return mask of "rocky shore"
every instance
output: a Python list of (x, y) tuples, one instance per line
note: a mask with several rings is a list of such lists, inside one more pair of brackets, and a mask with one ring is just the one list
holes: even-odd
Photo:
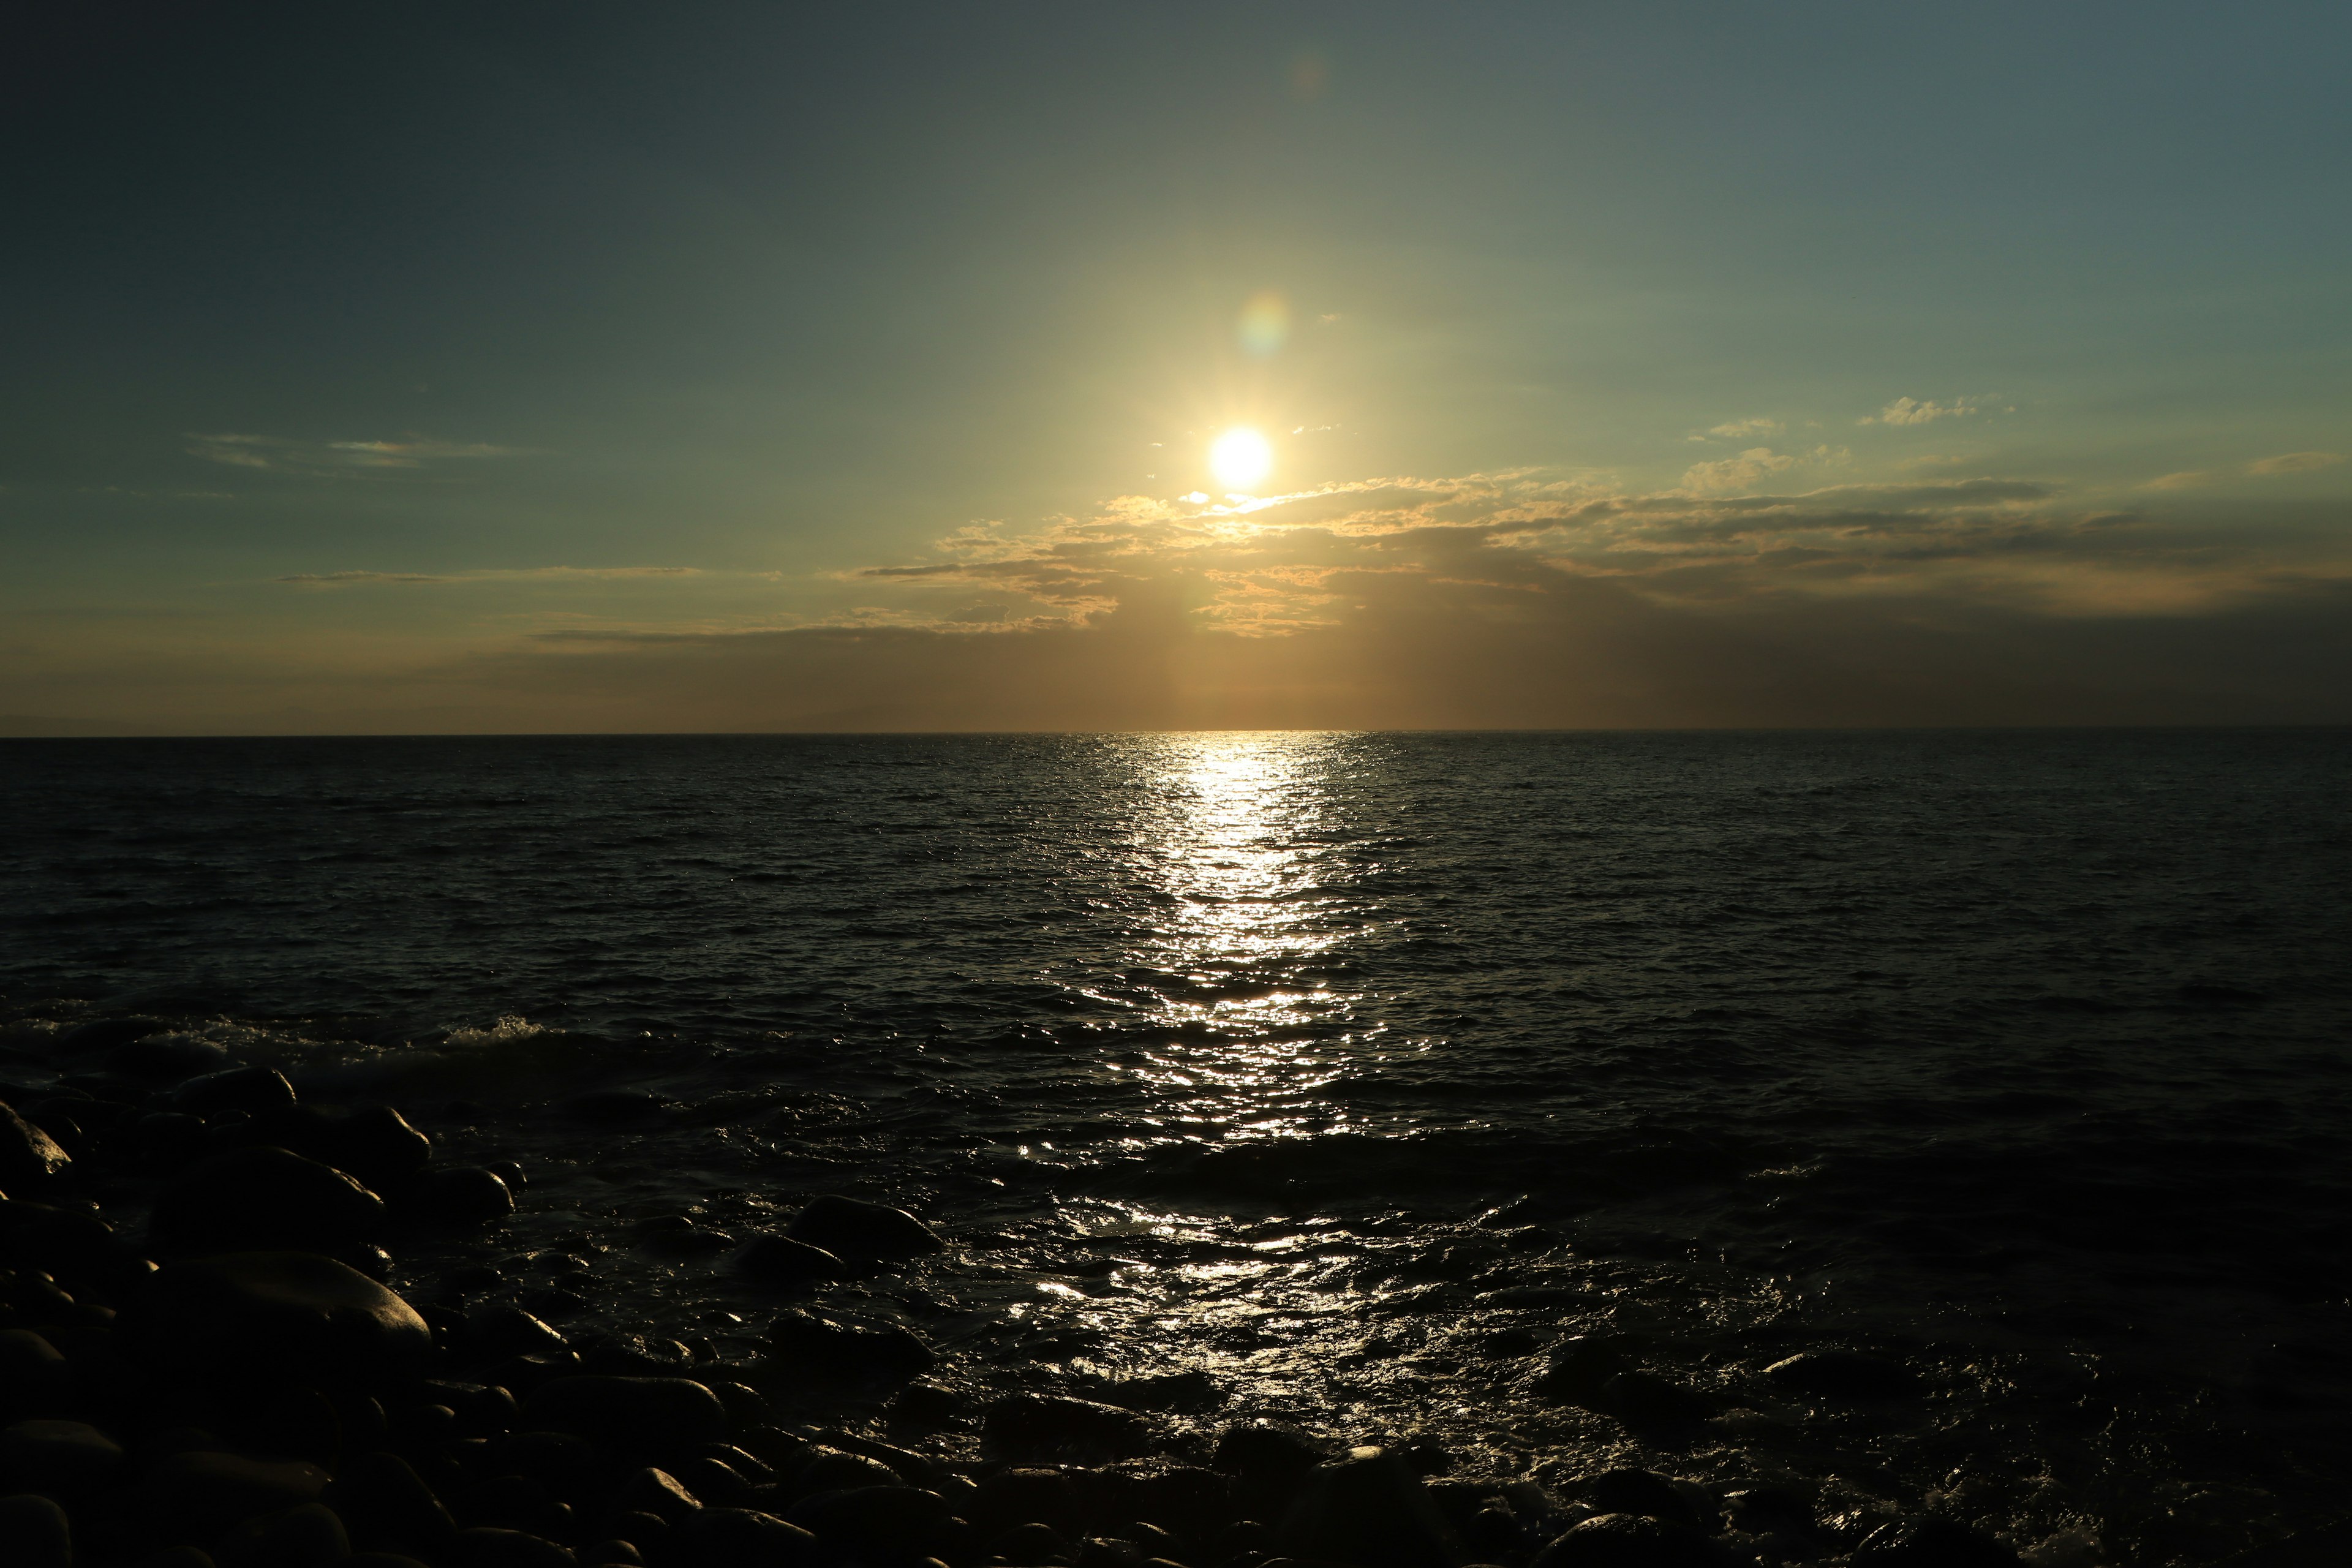
[[(824, 1310), (827, 1284), (880, 1276), (958, 1243), (901, 1208), (835, 1195), (814, 1197), (774, 1234), (729, 1238), (724, 1260), (777, 1298), (757, 1356), (727, 1356), (696, 1336), (565, 1334), (524, 1302), (485, 1296), (496, 1239), (529, 1175), (514, 1162), (452, 1165), (394, 1106), (308, 1103), (271, 1068), (231, 1065), (187, 1036), (143, 1035), (135, 1022), (93, 1022), (62, 1043), (83, 1067), (37, 1090), (0, 1087), (0, 1563), (157, 1568), (1628, 1568), (1826, 1562), (1863, 1568), (1977, 1568), (2021, 1561), (2011, 1546), (1933, 1512), (1853, 1528), (1790, 1487), (1721, 1488), (1640, 1468), (1602, 1468), (1569, 1486), (1465, 1473), (1460, 1457), (1412, 1436), (1329, 1431), (1318, 1418), (1223, 1420), (1206, 1378), (1184, 1372), (1072, 1389), (988, 1394), (913, 1331)], [(1545, 1394), (1638, 1428), (1691, 1417), (1689, 1393), (1626, 1362), (1607, 1339), (1570, 1337), (1546, 1347)], [(1903, 1396), (1914, 1375), (1899, 1363), (1827, 1349), (1785, 1359), (1766, 1374), (1792, 1394), (1858, 1401)], [(644, 1243), (690, 1248), (696, 1237), (648, 1222)], [(583, 1269), (564, 1289), (594, 1291)]]

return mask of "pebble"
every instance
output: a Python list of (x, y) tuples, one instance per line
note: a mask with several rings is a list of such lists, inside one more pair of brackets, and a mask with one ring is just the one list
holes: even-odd
[(13, 1568), (73, 1568), (72, 1533), (67, 1512), (54, 1500), (36, 1494), (0, 1496), (0, 1560)]
[(387, 1212), (383, 1200), (344, 1172), (278, 1147), (257, 1146), (216, 1155), (194, 1164), (155, 1197), (149, 1229), (158, 1246), (177, 1254), (288, 1249), (331, 1253), (372, 1245), (386, 1232)]
[(289, 1251), (239, 1253), (173, 1264), (160, 1270), (124, 1307), (115, 1331), (136, 1359), (156, 1371), (207, 1382), (251, 1380), (279, 1384), (322, 1381), (366, 1387), (394, 1382), (418, 1373), (432, 1351), (432, 1336), (424, 1320), (398, 1295), (339, 1262), (312, 1254)]
[(929, 1226), (906, 1210), (831, 1194), (811, 1200), (786, 1226), (784, 1236), (854, 1262), (869, 1263), (923, 1256), (944, 1250), (945, 1244)]

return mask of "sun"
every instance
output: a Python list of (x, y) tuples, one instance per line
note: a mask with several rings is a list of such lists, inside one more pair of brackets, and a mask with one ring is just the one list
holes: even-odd
[(1214, 439), (1208, 453), (1211, 468), (1219, 482), (1234, 490), (1246, 492), (1268, 476), (1273, 467), (1273, 450), (1267, 439), (1256, 430), (1246, 427), (1237, 427), (1226, 431)]

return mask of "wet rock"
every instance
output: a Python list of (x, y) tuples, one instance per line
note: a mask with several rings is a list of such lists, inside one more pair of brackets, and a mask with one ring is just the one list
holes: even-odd
[(71, 1161), (66, 1151), (46, 1133), (5, 1105), (0, 1105), (0, 1191), (41, 1191), (68, 1166)]
[(614, 1500), (621, 1510), (651, 1514), (674, 1526), (703, 1507), (701, 1500), (673, 1476), (661, 1468), (648, 1468), (639, 1469), (623, 1487)]
[(109, 1152), (119, 1151), (121, 1157), (139, 1169), (151, 1172), (174, 1171), (199, 1156), (205, 1150), (206, 1130), (203, 1120), (185, 1112), (165, 1111), (138, 1115), (120, 1124), (105, 1146)]
[(448, 1568), (575, 1568), (576, 1560), (570, 1549), (527, 1532), (509, 1529), (480, 1527), (459, 1531), (444, 1558)]
[(1764, 1375), (1781, 1389), (1821, 1397), (1861, 1400), (1902, 1398), (1918, 1393), (1918, 1376), (1902, 1363), (1845, 1351), (1836, 1350), (1799, 1353), (1766, 1367)]
[(1579, 1489), (1596, 1514), (1630, 1514), (1709, 1531), (1715, 1522), (1695, 1495), (1696, 1488), (1687, 1489), (1656, 1473), (1638, 1468), (1622, 1468), (1606, 1470), (1586, 1479)]
[(1816, 1514), (1809, 1502), (1796, 1492), (1780, 1487), (1760, 1487), (1734, 1489), (1724, 1499), (1731, 1527), (1753, 1534), (1809, 1534), (1817, 1529)]
[(1870, 1533), (1854, 1550), (1849, 1560), (1853, 1568), (2018, 1568), (2021, 1560), (2016, 1552), (1993, 1538), (1958, 1521), (1938, 1515), (1889, 1522)]
[(661, 1097), (649, 1091), (630, 1089), (610, 1089), (587, 1092), (574, 1096), (565, 1102), (565, 1110), (584, 1121), (612, 1126), (651, 1121), (661, 1113), (667, 1103)]
[(614, 1568), (637, 1568), (646, 1562), (640, 1549), (633, 1542), (620, 1538), (597, 1542), (580, 1553), (580, 1562), (588, 1568), (595, 1568), (599, 1565), (610, 1565)]
[(574, 1514), (572, 1508), (538, 1482), (521, 1475), (496, 1476), (474, 1485), (456, 1500), (452, 1510), (460, 1522), (469, 1527), (509, 1530), (556, 1541), (571, 1533)]
[(170, 1455), (151, 1468), (140, 1486), (141, 1500), (152, 1518), (163, 1528), (181, 1532), (184, 1538), (210, 1539), (257, 1515), (278, 1512), (319, 1500), (330, 1479), (324, 1468), (306, 1462), (254, 1459), (219, 1451), (196, 1450)]
[(986, 1542), (987, 1552), (1007, 1563), (1034, 1568), (1068, 1563), (1073, 1555), (1063, 1533), (1044, 1523), (1033, 1522), (1018, 1525), (999, 1533)]
[(1552, 1353), (1546, 1370), (1534, 1383), (1535, 1393), (1562, 1403), (1580, 1405), (1596, 1395), (1606, 1382), (1630, 1370), (1623, 1348), (1614, 1340), (1601, 1336), (1575, 1336), (1562, 1342)]
[(1452, 1568), (1463, 1559), (1460, 1546), (1414, 1469), (1397, 1452), (1373, 1447), (1358, 1447), (1340, 1462), (1319, 1467), (1307, 1476), (1298, 1496), (1276, 1529), (1276, 1549), (1287, 1555), (1355, 1563), (1367, 1568)]
[[(139, 1559), (134, 1568), (216, 1568), (211, 1554), (194, 1546), (184, 1544), (164, 1549)], [(349, 1568), (400, 1568), (406, 1559), (370, 1559), (362, 1557), (348, 1560)], [(423, 1564), (411, 1564), (409, 1568), (423, 1568)]]
[(844, 1278), (850, 1272), (844, 1260), (833, 1253), (784, 1236), (759, 1236), (744, 1247), (735, 1262), (739, 1271), (765, 1284), (790, 1287)]
[(937, 1363), (936, 1353), (914, 1333), (898, 1326), (848, 1323), (798, 1310), (779, 1316), (769, 1327), (768, 1341), (772, 1355), (812, 1371), (836, 1377), (913, 1376), (928, 1370)]
[(905, 1210), (829, 1194), (812, 1200), (786, 1226), (784, 1236), (854, 1262), (867, 1263), (917, 1257), (942, 1251), (945, 1244), (930, 1228)]
[(257, 1114), (227, 1131), (236, 1143), (275, 1145), (348, 1173), (378, 1191), (390, 1190), (412, 1179), (430, 1163), (432, 1142), (389, 1105), (373, 1105), (344, 1110), (287, 1104)]
[(819, 1561), (822, 1550), (814, 1534), (772, 1514), (750, 1510), (705, 1508), (677, 1533), (674, 1561), (678, 1568), (803, 1568)]
[(1207, 1372), (1194, 1369), (1178, 1373), (1126, 1379), (1102, 1391), (1103, 1401), (1129, 1410), (1165, 1413), (1199, 1414), (1219, 1408), (1226, 1400), (1225, 1392)]
[(572, 1433), (614, 1453), (652, 1462), (723, 1440), (728, 1432), (728, 1418), (720, 1401), (703, 1384), (681, 1378), (582, 1375), (556, 1378), (533, 1391), (524, 1405), (524, 1416), (533, 1426)]
[(793, 1470), (793, 1486), (800, 1494), (896, 1484), (900, 1479), (896, 1471), (878, 1459), (829, 1447), (818, 1447)]
[(917, 1428), (930, 1428), (944, 1425), (966, 1409), (967, 1402), (961, 1394), (935, 1384), (916, 1382), (898, 1391), (889, 1403), (888, 1416), (892, 1423)]
[(796, 1502), (786, 1516), (789, 1521), (817, 1536), (828, 1552), (864, 1561), (919, 1558), (929, 1554), (950, 1514), (946, 1501), (931, 1492), (903, 1485), (887, 1485), (818, 1493)]
[(1620, 1373), (1603, 1382), (1594, 1394), (1578, 1402), (1600, 1414), (1608, 1415), (1637, 1431), (1692, 1425), (1706, 1418), (1714, 1410), (1713, 1403), (1698, 1393), (1650, 1373), (1637, 1371)]
[(164, 1033), (155, 1034), (120, 1045), (106, 1053), (103, 1063), (108, 1070), (129, 1077), (169, 1083), (224, 1068), (229, 1059), (229, 1052), (217, 1043), (197, 1037)]
[(1126, 1509), (1136, 1519), (1165, 1528), (1189, 1542), (1207, 1544), (1232, 1519), (1231, 1483), (1226, 1476), (1200, 1466), (1153, 1461), (1118, 1468), (1129, 1489)]
[(463, 1336), (465, 1354), (482, 1361), (539, 1353), (559, 1352), (569, 1348), (569, 1342), (562, 1334), (534, 1315), (515, 1307), (488, 1307), (467, 1315)]
[(105, 1221), (87, 1211), (18, 1200), (0, 1200), (0, 1259), (16, 1268), (37, 1268), (74, 1288), (95, 1288), (110, 1295), (142, 1279), (151, 1267), (116, 1236)]
[(400, 1195), (401, 1216), (418, 1223), (451, 1228), (482, 1228), (502, 1224), (514, 1211), (513, 1194), (503, 1180), (480, 1166), (429, 1170), (408, 1185)]
[(1330, 1444), (1297, 1427), (1274, 1422), (1252, 1422), (1231, 1425), (1220, 1432), (1212, 1460), (1213, 1467), (1232, 1475), (1253, 1496), (1286, 1495), (1332, 1452)]
[(1160, 1428), (1148, 1417), (1117, 1406), (1076, 1398), (1018, 1394), (992, 1403), (983, 1413), (983, 1437), (1003, 1452), (1026, 1455), (1067, 1454), (1120, 1457), (1150, 1451)]
[(1018, 1525), (1043, 1524), (1067, 1534), (1078, 1530), (1083, 1512), (1082, 1498), (1067, 1477), (1055, 1470), (1044, 1468), (1014, 1468), (1002, 1471), (981, 1481), (971, 1498), (964, 1504), (965, 1515), (983, 1538), (992, 1538)]
[(171, 1026), (162, 1018), (137, 1015), (113, 1018), (93, 1020), (63, 1032), (56, 1038), (56, 1048), (59, 1055), (88, 1055), (135, 1042), (166, 1031)]
[(73, 1568), (72, 1534), (66, 1511), (53, 1500), (37, 1495), (23, 1494), (0, 1497), (0, 1560), (14, 1568)]
[(72, 1396), (73, 1380), (71, 1366), (50, 1341), (28, 1330), (14, 1329), (0, 1331), (0, 1421), (66, 1415)]
[(284, 1075), (269, 1068), (252, 1066), (211, 1072), (185, 1080), (173, 1093), (173, 1103), (178, 1110), (205, 1118), (236, 1110), (255, 1114), (296, 1102), (297, 1095)]
[[(754, 1482), (727, 1460), (706, 1454), (697, 1456), (681, 1467), (676, 1479), (688, 1493), (703, 1502), (720, 1506), (754, 1507), (762, 1500)], [(757, 1466), (757, 1461), (743, 1456), (747, 1462)]]
[(417, 1372), (432, 1351), (431, 1333), (422, 1318), (398, 1295), (332, 1259), (299, 1252), (252, 1252), (175, 1263), (157, 1272), (125, 1307), (116, 1324), (116, 1338), (134, 1358), (157, 1370), (205, 1381), (249, 1381), (364, 1387), (395, 1382)]
[(81, 1422), (63, 1420), (25, 1420), (0, 1429), (0, 1489), (41, 1492), (55, 1496), (68, 1496), (94, 1488), (110, 1479), (121, 1464), (124, 1450), (97, 1428)]
[(250, 1521), (231, 1532), (214, 1554), (219, 1568), (333, 1568), (350, 1556), (350, 1545), (343, 1523), (331, 1509), (313, 1502), (267, 1518)]
[(492, 1446), (497, 1469), (528, 1478), (545, 1488), (553, 1496), (572, 1506), (600, 1512), (610, 1507), (608, 1467), (586, 1440), (572, 1434), (545, 1431), (521, 1431), (505, 1437)]
[(383, 1200), (343, 1172), (277, 1147), (257, 1146), (207, 1158), (190, 1168), (154, 1199), (149, 1231), (159, 1247), (182, 1254), (235, 1251), (287, 1250), (333, 1252), (369, 1246), (383, 1235), (388, 1218)]
[(1601, 1514), (1577, 1524), (1537, 1553), (1530, 1568), (1733, 1568), (1731, 1553), (1707, 1536), (1688, 1527), (1633, 1514)]
[(444, 1552), (458, 1529), (448, 1510), (403, 1458), (377, 1450), (346, 1462), (325, 1497), (345, 1522), (354, 1543), (365, 1551), (394, 1552), (430, 1560)]

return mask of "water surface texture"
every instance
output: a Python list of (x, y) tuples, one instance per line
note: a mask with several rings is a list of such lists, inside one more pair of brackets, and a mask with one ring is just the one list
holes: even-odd
[[(1939, 1505), (1991, 1523), (2045, 1561), (2193, 1562), (2340, 1513), (2352, 1381), (2347, 1339), (2352, 735), (2256, 731), (1828, 735), (1204, 735), (8, 742), (0, 751), (9, 1076), (37, 1075), (58, 1028), (107, 1013), (146, 1012), (327, 1088), (389, 1097), (454, 1147), (518, 1153), (535, 1174), (502, 1252), (576, 1321), (744, 1344), (776, 1306), (728, 1273), (724, 1247), (824, 1190), (888, 1198), (934, 1220), (959, 1247), (903, 1276), (838, 1288), (823, 1305), (913, 1325), (974, 1385), (1087, 1391), (1119, 1374), (1206, 1368), (1241, 1412), (1279, 1413), (1340, 1435), (1439, 1443), (1468, 1471), (1563, 1479), (1625, 1459), (1690, 1476), (1798, 1482), (1853, 1516)], [(1709, 1414), (1680, 1430), (1639, 1433), (1531, 1389), (1556, 1342), (1582, 1332), (1696, 1395)], [(1777, 1358), (1827, 1346), (1903, 1358), (1926, 1379), (1916, 1398), (1853, 1405), (1792, 1397), (1759, 1375)], [(707, 1256), (635, 1246), (634, 1222), (679, 1213), (713, 1234)]]

